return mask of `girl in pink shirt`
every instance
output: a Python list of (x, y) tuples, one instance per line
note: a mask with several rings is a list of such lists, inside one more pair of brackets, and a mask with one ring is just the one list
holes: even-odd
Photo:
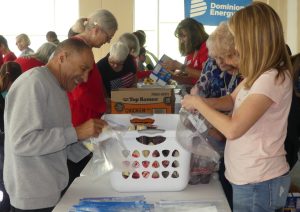
[[(196, 109), (216, 128), (225, 135), (227, 139), (225, 153), (226, 178), (231, 182), (233, 189), (233, 210), (242, 212), (251, 211), (256, 212), (267, 211), (274, 211), (284, 206), (290, 185), (289, 166), (285, 157), (284, 142), (287, 131), (287, 122), (292, 96), (292, 84), (293, 74), (289, 56), (286, 50), (282, 26), (280, 19), (274, 10), (266, 4), (261, 2), (254, 2), (253, 4), (240, 10), (233, 15), (229, 21), (229, 28), (235, 38), (236, 56), (240, 72), (244, 79), (231, 95), (215, 99), (204, 99), (198, 96), (185, 96), (182, 102), (182, 106), (188, 109)], [(232, 116), (227, 116), (217, 110), (233, 110)]]

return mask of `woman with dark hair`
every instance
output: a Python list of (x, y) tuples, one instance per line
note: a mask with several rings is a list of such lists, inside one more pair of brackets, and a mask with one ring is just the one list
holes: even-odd
[(163, 63), (162, 66), (173, 74), (173, 78), (180, 84), (194, 85), (197, 81), (200, 75), (202, 68), (203, 63), (207, 60), (208, 56), (208, 51), (206, 45), (206, 41), (208, 38), (208, 34), (206, 33), (203, 25), (195, 20), (191, 18), (184, 18), (178, 25), (175, 31), (175, 35), (179, 41), (179, 50), (182, 56), (185, 56), (185, 60), (184, 64), (181, 63), (175, 60), (168, 60)]
[(58, 45), (60, 41), (58, 39), (57, 34), (53, 31), (48, 31), (46, 34), (46, 38), (48, 42), (51, 42), (55, 44), (56, 45)]
[(21, 68), (19, 64), (14, 62), (7, 62), (1, 67), (0, 72), (0, 93), (1, 91), (0, 100), (0, 197), (2, 192), (3, 198), (1, 202), (0, 200), (0, 211), (4, 212), (8, 212), (10, 209), (10, 202), (9, 197), (5, 189), (3, 181), (3, 174), (4, 152), (4, 115), (5, 97), (8, 90), (12, 84), (21, 74), (22, 73)]
[(10, 61), (14, 61), (17, 57), (15, 55), (9, 48), (6, 38), (4, 36), (0, 35), (0, 53), (4, 54), (3, 55), (3, 63)]

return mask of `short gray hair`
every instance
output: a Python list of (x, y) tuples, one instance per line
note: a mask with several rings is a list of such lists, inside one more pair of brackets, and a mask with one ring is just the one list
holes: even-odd
[(57, 46), (57, 45), (53, 44), (55, 43), (49, 42), (45, 42), (47, 43), (42, 44), (33, 55), (30, 56), (33, 57), (34, 57), (46, 64), (48, 61), (50, 57), (53, 53), (55, 50)]
[(118, 62), (122, 62), (125, 61), (129, 54), (129, 49), (127, 45), (127, 44), (124, 43), (120, 41), (119, 41), (115, 43), (111, 46), (110, 51), (110, 55), (109, 57), (118, 61)]
[[(86, 23), (87, 23), (87, 18), (79, 18), (70, 29), (70, 32), (71, 30), (74, 34), (78, 34), (84, 32)], [(68, 36), (71, 37), (74, 35), (72, 33), (72, 36)]]
[(27, 34), (21, 33), (23, 34), (20, 34), (17, 36), (16, 37), (17, 40), (23, 40), (26, 46), (28, 46), (32, 43), (31, 42)]
[(119, 37), (119, 41), (123, 42), (123, 43), (127, 44), (128, 48), (129, 48), (130, 54), (131, 54), (136, 57), (140, 54), (139, 53), (140, 47), (138, 38), (132, 33), (124, 33)]
[(105, 32), (113, 31), (113, 32), (117, 31), (118, 27), (118, 23), (116, 18), (115, 17), (111, 12), (107, 10), (101, 9), (102, 10), (97, 10), (91, 14), (89, 16), (87, 20), (86, 27), (87, 29), (91, 29), (92, 28), (96, 25), (100, 26)]
[(207, 47), (208, 49), (209, 55), (213, 57), (217, 55), (226, 56), (227, 56), (234, 52), (235, 49), (234, 38), (229, 29), (227, 22), (221, 22), (214, 32), (212, 32), (206, 42)]

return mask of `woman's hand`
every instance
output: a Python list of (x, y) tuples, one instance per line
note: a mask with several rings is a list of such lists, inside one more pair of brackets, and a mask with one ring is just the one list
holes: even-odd
[(183, 99), (182, 101), (181, 99), (181, 103), (182, 107), (189, 111), (192, 111), (196, 109), (197, 111), (197, 107), (199, 106), (199, 104), (203, 103), (203, 101), (201, 97), (200, 96), (186, 95), (185, 95)]
[(167, 71), (171, 71), (174, 72), (176, 70), (180, 69), (180, 68), (182, 64), (175, 60), (168, 60), (164, 61), (162, 64), (161, 62), (162, 67), (166, 69)]
[(190, 91), (190, 94), (195, 96), (196, 95), (200, 94), (199, 93), (199, 89), (197, 85), (198, 84), (194, 85)]

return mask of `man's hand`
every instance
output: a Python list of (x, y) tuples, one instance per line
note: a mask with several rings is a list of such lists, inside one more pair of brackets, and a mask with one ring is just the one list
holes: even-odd
[(77, 134), (78, 140), (84, 140), (91, 137), (95, 137), (99, 135), (104, 127), (107, 126), (107, 122), (103, 120), (99, 119), (91, 119), (87, 121), (79, 126), (75, 127), (76, 132)]

